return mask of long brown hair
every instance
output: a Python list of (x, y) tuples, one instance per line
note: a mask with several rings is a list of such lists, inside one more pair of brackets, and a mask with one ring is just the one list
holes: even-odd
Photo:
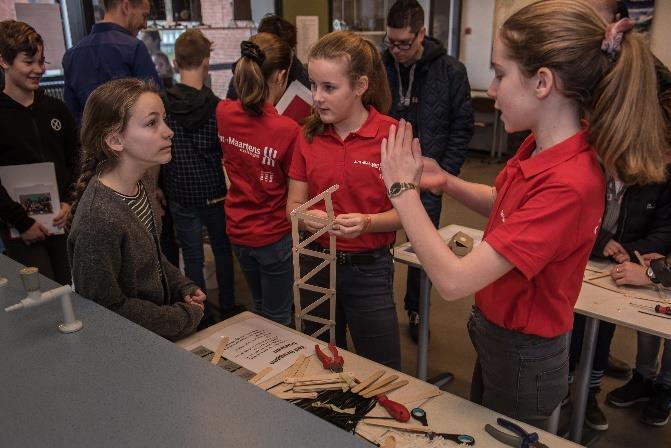
[[(371, 42), (358, 35), (348, 31), (341, 31), (328, 34), (321, 38), (313, 47), (309, 53), (308, 62), (312, 60), (325, 59), (329, 60), (338, 59), (344, 60), (348, 65), (347, 73), (352, 87), (361, 76), (368, 76), (368, 88), (361, 98), (364, 107), (372, 106), (382, 114), (388, 113), (391, 103), (391, 95), (386, 74), (379, 51)], [(304, 127), (304, 134), (310, 142), (315, 134), (321, 134), (324, 130), (324, 124), (314, 109), (312, 114), (307, 118)]]
[(523, 8), (506, 20), (499, 32), (510, 56), (527, 76), (532, 76), (542, 67), (549, 68), (557, 76), (560, 92), (579, 106), (588, 122), (588, 140), (600, 156), (607, 174), (616, 176), (626, 184), (644, 184), (663, 181), (665, 177), (664, 155), (666, 151), (664, 137), (665, 128), (658, 99), (653, 57), (640, 35), (634, 32), (624, 32), (621, 48), (614, 61), (600, 48), (606, 29), (606, 24), (592, 7), (581, 1), (559, 0), (544, 0)]
[(252, 56), (243, 54), (236, 64), (234, 78), (234, 85), (243, 108), (250, 115), (260, 117), (263, 113), (263, 107), (269, 95), (268, 79), (275, 70), (289, 70), (292, 60), (292, 51), (288, 44), (275, 35), (268, 33), (258, 33), (245, 42), (250, 42), (260, 49), (260, 54)]
[(82, 152), (78, 179), (75, 185), (72, 206), (67, 226), (69, 228), (75, 215), (79, 201), (91, 178), (101, 167), (104, 162), (107, 168), (115, 166), (117, 162), (117, 155), (109, 147), (105, 141), (110, 134), (124, 132), (130, 118), (132, 110), (142, 94), (148, 92), (156, 93), (155, 87), (150, 83), (137, 79), (128, 78), (110, 81), (96, 88), (89, 97), (85, 105), (82, 118), (81, 137)]

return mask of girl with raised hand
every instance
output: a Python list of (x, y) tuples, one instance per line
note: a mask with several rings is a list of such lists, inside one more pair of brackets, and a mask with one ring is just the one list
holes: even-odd
[[(331, 232), (337, 236), (336, 313), (336, 343), (346, 348), (346, 331), (348, 327), (358, 354), (396, 369), (400, 369), (400, 346), (398, 323), (393, 294), (393, 261), (390, 252), (400, 221), (388, 198), (380, 172), (380, 143), (396, 120), (384, 115), (390, 107), (390, 94), (385, 72), (377, 49), (367, 40), (351, 32), (334, 32), (325, 36), (314, 45), (308, 57), (308, 70), (314, 102), (313, 113), (307, 120), (295, 151), (291, 169), (287, 213), (337, 183), (340, 188), (332, 195), (335, 219)], [(329, 235), (324, 235), (308, 248), (322, 252), (329, 247)], [(309, 282), (321, 286), (328, 286), (329, 271), (324, 269)], [(319, 263), (320, 259), (304, 257), (301, 261), (301, 271), (307, 273)], [(307, 220), (301, 222), (302, 230), (315, 233), (319, 228), (318, 223)], [(327, 302), (316, 308), (312, 314), (328, 318), (329, 309)], [(319, 296), (303, 291), (303, 307), (311, 303)], [(322, 202), (310, 212), (321, 217), (327, 216)], [(313, 325), (307, 323), (305, 331), (314, 333)]]
[(476, 292), (475, 305), (467, 327), (477, 353), (470, 399), (507, 415), (541, 427), (566, 394), (568, 386), (568, 333), (572, 327), (573, 309), (581, 287), (583, 272), (599, 228), (604, 205), (604, 179), (600, 159), (606, 172), (628, 183), (642, 184), (663, 181), (665, 174), (662, 115), (657, 100), (653, 58), (642, 39), (632, 32), (628, 19), (607, 26), (592, 7), (580, 1), (547, 0), (524, 7), (505, 21), (494, 42), (493, 57), (495, 76), (487, 93), (495, 99), (507, 132), (530, 130), (531, 134), (496, 179), (495, 187), (472, 183), (453, 177), (422, 157), (408, 125), (401, 122), (383, 145), (383, 176), (388, 186), (404, 182), (446, 193), (489, 218), (482, 243), (460, 260), (445, 246), (423, 210), (417, 191), (404, 191), (391, 198), (411, 242), (434, 285), (445, 300), (454, 300)]
[(252, 295), (255, 312), (282, 324), (289, 325), (291, 321), (292, 290), (293, 276), (291, 226), (285, 216), (288, 176), (294, 145), (300, 129), (295, 121), (278, 113), (274, 106), (284, 93), (292, 60), (292, 51), (286, 43), (276, 36), (268, 33), (260, 33), (241, 43), (241, 57), (237, 63), (234, 80), (235, 89), (239, 95), (239, 100), (223, 100), (217, 107), (217, 124), (224, 160), (224, 165), (231, 183), (225, 202), (228, 234)]
[(180, 339), (194, 332), (203, 315), (204, 292), (164, 258), (159, 245), (160, 228), (159, 205), (154, 203), (153, 182), (145, 177), (147, 170), (170, 161), (172, 132), (164, 122), (165, 112), (161, 98), (147, 82), (134, 79), (119, 79), (101, 85), (90, 96), (84, 108), (81, 135), (83, 154), (72, 210), (68, 243), (68, 253), (72, 269), (74, 287), (77, 293), (102, 305), (138, 324), (171, 340)]

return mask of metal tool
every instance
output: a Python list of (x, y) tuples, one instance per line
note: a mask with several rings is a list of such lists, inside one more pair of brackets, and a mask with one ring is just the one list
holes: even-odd
[(338, 351), (334, 343), (329, 343), (328, 346), (333, 356), (332, 357), (327, 356), (321, 349), (318, 344), (315, 344), (315, 351), (318, 357), (322, 363), (324, 369), (326, 369), (336, 373), (343, 372), (344, 358), (338, 354)]
[[(427, 435), (431, 441), (436, 437), (440, 437), (445, 439), (469, 446), (474, 445), (475, 440), (472, 436), (464, 434), (458, 434), (442, 433), (430, 432)], [(411, 416), (416, 420), (420, 422), (423, 426), (428, 427), (427, 414), (425, 410), (419, 407), (411, 409)]]
[(387, 410), (388, 413), (396, 420), (400, 422), (407, 422), (410, 418), (410, 414), (407, 408), (402, 404), (395, 401), (391, 400), (385, 395), (379, 395), (376, 397), (378, 403)]
[(629, 302), (631, 306), (645, 310), (650, 310), (647, 312), (643, 311), (639, 311), (639, 313), (651, 315), (659, 317), (664, 317), (668, 319), (666, 316), (671, 316), (671, 306), (665, 306), (659, 304), (655, 306), (651, 306), (643, 305), (632, 302)]
[(497, 440), (509, 446), (520, 448), (549, 448), (540, 441), (537, 432), (529, 433), (513, 422), (503, 418), (497, 418), (497, 424), (514, 433), (513, 435), (499, 430), (489, 424), (485, 424), (485, 431)]

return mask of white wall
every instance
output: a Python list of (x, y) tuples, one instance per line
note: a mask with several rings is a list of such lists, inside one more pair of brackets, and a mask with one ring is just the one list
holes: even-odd
[[(495, 0), (463, 0), (462, 9), (460, 52), (460, 59), (466, 66), (470, 83), (472, 90), (487, 90), (494, 74), (491, 68), (491, 48), (493, 33), (494, 10)], [(470, 34), (464, 34), (467, 27), (471, 30)]]
[(667, 0), (657, 0), (655, 3), (655, 8), (652, 28), (651, 33), (651, 48), (653, 52), (667, 67), (671, 67), (671, 25), (671, 1)]

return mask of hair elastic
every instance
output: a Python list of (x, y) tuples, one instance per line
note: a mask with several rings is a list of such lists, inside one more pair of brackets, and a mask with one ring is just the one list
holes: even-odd
[(601, 50), (605, 52), (611, 61), (614, 61), (620, 51), (624, 33), (631, 30), (635, 24), (630, 18), (622, 18), (624, 19), (609, 24), (606, 29), (604, 38), (601, 45)]
[(262, 65), (265, 59), (265, 55), (258, 45), (252, 42), (248, 41), (241, 41), (241, 54), (243, 57), (247, 57), (255, 61), (259, 66)]

